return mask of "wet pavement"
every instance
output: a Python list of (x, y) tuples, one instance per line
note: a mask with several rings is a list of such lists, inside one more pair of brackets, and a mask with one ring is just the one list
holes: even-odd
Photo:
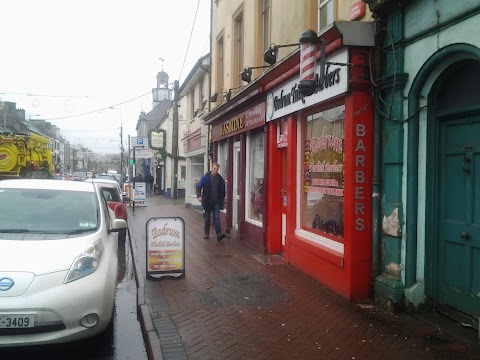
[[(124, 244), (119, 243), (119, 277), (116, 293), (114, 327), (114, 340), (113, 355), (112, 359), (117, 360), (144, 360), (148, 359), (137, 315), (136, 300), (137, 288), (134, 275), (133, 266), (133, 259), (128, 241)], [(125, 259), (122, 263), (120, 259)]]
[(115, 303), (115, 311), (112, 327), (104, 334), (100, 336), (70, 343), (62, 344), (25, 347), (0, 348), (0, 360), (46, 359), (51, 360), (57, 359), (62, 360), (147, 360), (147, 355), (137, 314), (137, 288), (134, 275), (132, 254), (129, 246), (119, 243), (118, 255), (119, 259), (117, 277), (117, 285)]
[[(203, 214), (185, 206), (183, 199), (172, 200), (161, 196), (147, 197), (146, 207), (136, 206), (133, 213), (129, 207), (129, 220), (135, 269), (138, 285), (138, 306), (149, 359), (401, 359), (480, 359), (478, 332), (461, 326), (434, 313), (413, 315), (401, 314), (389, 314), (372, 303), (351, 303), (308, 276), (284, 262), (281, 256), (263, 254), (245, 242), (232, 235), (219, 242), (214, 239), (203, 240)], [(146, 223), (150, 218), (179, 216), (185, 221), (185, 277), (180, 279), (165, 278), (158, 280), (146, 280)]]

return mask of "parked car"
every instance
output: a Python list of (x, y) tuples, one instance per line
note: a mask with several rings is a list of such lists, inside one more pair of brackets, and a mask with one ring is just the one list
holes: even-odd
[[(130, 200), (127, 195), (128, 194), (122, 192), (119, 184), (114, 180), (104, 178), (100, 178), (91, 178), (84, 181), (87, 182), (94, 183), (102, 193), (107, 201), (108, 205), (114, 212), (116, 218), (123, 219), (128, 222), (128, 218), (126, 205)], [(125, 241), (126, 237), (126, 229), (119, 232), (119, 241)]]
[(0, 181), (0, 246), (1, 250), (0, 273), (0, 347), (50, 344), (68, 342), (93, 336), (104, 332), (111, 323), (112, 319), (117, 281), (118, 249), (117, 233), (125, 229), (127, 225), (124, 219), (115, 219), (103, 196), (97, 188), (88, 183), (57, 180), (19, 179)]
[(96, 176), (97, 179), (107, 179), (117, 181), (116, 177), (112, 174), (101, 173)]
[(87, 179), (87, 171), (77, 171), (72, 174), (72, 180), (77, 181), (85, 181), (83, 180)]

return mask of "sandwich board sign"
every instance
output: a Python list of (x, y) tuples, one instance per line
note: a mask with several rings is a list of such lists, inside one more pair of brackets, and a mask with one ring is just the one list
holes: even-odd
[(159, 279), (165, 277), (181, 278), (185, 276), (185, 227), (184, 220), (179, 217), (156, 217), (148, 220), (146, 224), (146, 239), (147, 243), (146, 250), (146, 270), (147, 278)]
[(146, 183), (144, 182), (135, 182), (135, 184), (133, 194), (133, 201), (138, 202), (145, 202), (146, 200)]

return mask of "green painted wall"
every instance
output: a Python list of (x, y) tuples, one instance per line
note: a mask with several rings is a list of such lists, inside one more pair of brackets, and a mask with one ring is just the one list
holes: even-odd
[[(426, 149), (428, 104), (426, 102), (431, 86), (445, 68), (457, 59), (447, 58), (433, 70), (426, 80), (419, 101), (420, 106), (427, 108), (418, 111), (418, 148), (418, 166), (416, 170), (418, 195), (413, 204), (408, 204), (408, 196), (407, 181), (411, 175), (407, 170), (409, 120), (408, 115), (408, 97), (412, 85), (421, 69), (436, 52), (452, 44), (465, 43), (480, 47), (480, 37), (472, 35), (477, 33), (480, 28), (480, 2), (476, 0), (453, 1), (449, 0), (412, 0), (405, 9), (395, 8), (388, 13), (386, 29), (380, 31), (385, 32), (383, 73), (386, 80), (380, 87), (384, 103), (377, 104), (377, 109), (382, 120), (381, 172), (382, 176), (381, 217), (383, 221), (380, 252), (382, 256), (380, 268), (384, 271), (375, 280), (375, 300), (391, 307), (402, 307), (404, 302), (418, 306), (425, 300), (425, 261), (426, 249), (425, 232), (427, 224), (425, 219), (426, 205)], [(417, 206), (415, 258), (409, 258), (407, 251), (407, 241), (413, 234), (407, 234), (408, 211), (409, 206)], [(412, 284), (405, 278), (405, 268), (414, 263), (415, 277), (416, 283)], [(390, 46), (392, 38), (394, 46)]]

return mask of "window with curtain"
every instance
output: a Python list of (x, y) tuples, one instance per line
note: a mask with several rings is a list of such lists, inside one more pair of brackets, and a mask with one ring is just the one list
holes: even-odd
[(344, 232), (344, 156), (345, 139), (344, 122), (345, 106), (341, 105), (307, 116), (302, 125), (303, 135), (302, 167), (301, 190), (301, 220), (302, 228), (320, 234), (327, 234), (337, 237), (343, 238)]
[(263, 186), (264, 176), (264, 136), (263, 132), (258, 132), (254, 133), (250, 133), (247, 138), (247, 161), (246, 204), (246, 217), (251, 220), (263, 222), (264, 196), (264, 190)]

